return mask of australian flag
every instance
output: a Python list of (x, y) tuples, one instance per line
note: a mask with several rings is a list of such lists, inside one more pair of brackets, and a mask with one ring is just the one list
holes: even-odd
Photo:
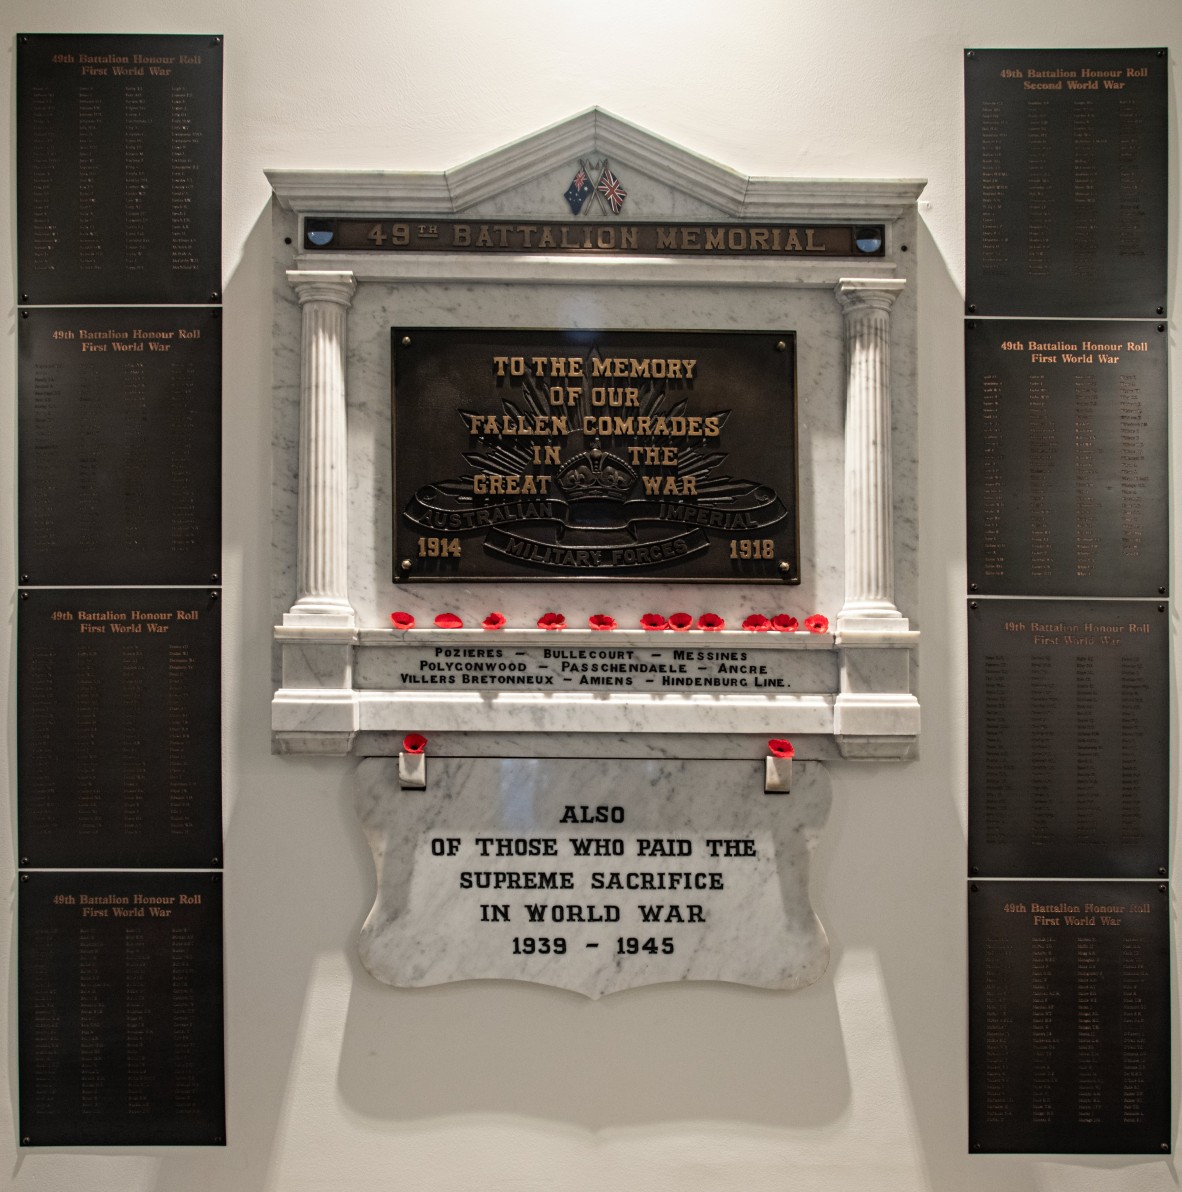
[(578, 215), (587, 198), (591, 195), (594, 189), (585, 168), (580, 163), (580, 168), (568, 188), (563, 194), (570, 207), (573, 215)]
[(606, 201), (614, 214), (619, 214), (622, 209), (627, 193), (609, 167), (605, 165), (600, 175), (596, 189)]

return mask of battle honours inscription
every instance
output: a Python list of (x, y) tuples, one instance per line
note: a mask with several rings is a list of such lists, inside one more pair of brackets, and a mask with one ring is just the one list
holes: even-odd
[(1148, 318), (1164, 313), (1166, 297), (1167, 201), (1167, 58), (1165, 49), (1071, 50), (974, 49), (965, 52), (966, 171), (966, 301), (969, 314)]
[(26, 34), (17, 38), (18, 273), (21, 304), (174, 302), (204, 303), (220, 301), (222, 49), (220, 37), (156, 35)]
[(969, 896), (970, 1086), (969, 1128), (970, 1150), (988, 1152), (1169, 1153), (1172, 1133), (1170, 1109), (1170, 991), (1168, 886), (1157, 882), (1099, 881), (1086, 882), (984, 881), (972, 885)]
[(972, 592), (1034, 596), (1154, 596), (1166, 593), (1169, 565), (1167, 425), (1167, 340), (1164, 323), (1007, 320), (971, 320), (966, 326), (966, 361), (968, 508), (968, 575)]
[(793, 333), (752, 333), (454, 330), (394, 329), (395, 579), (617, 579), (799, 581), (794, 344)]

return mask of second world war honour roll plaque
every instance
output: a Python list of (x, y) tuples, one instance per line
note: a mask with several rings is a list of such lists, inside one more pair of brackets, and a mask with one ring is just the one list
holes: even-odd
[(394, 518), (395, 580), (500, 579), (549, 580), (567, 578), (799, 582), (794, 335), (790, 332), (752, 333), (393, 329)]

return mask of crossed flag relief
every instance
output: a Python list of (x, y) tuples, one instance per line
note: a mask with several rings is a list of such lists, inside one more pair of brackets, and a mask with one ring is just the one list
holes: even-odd
[[(605, 159), (599, 163), (579, 162), (579, 169), (564, 195), (574, 215), (579, 215), (588, 198), (593, 195), (603, 213), (619, 214), (628, 194), (610, 168), (609, 162)], [(598, 179), (594, 184), (591, 180), (598, 170)]]

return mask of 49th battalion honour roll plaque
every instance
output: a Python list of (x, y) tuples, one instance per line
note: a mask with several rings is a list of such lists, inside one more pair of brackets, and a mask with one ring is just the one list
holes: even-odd
[(793, 333), (451, 330), (393, 329), (395, 580), (553, 579), (800, 581), (797, 518), (795, 344)]

